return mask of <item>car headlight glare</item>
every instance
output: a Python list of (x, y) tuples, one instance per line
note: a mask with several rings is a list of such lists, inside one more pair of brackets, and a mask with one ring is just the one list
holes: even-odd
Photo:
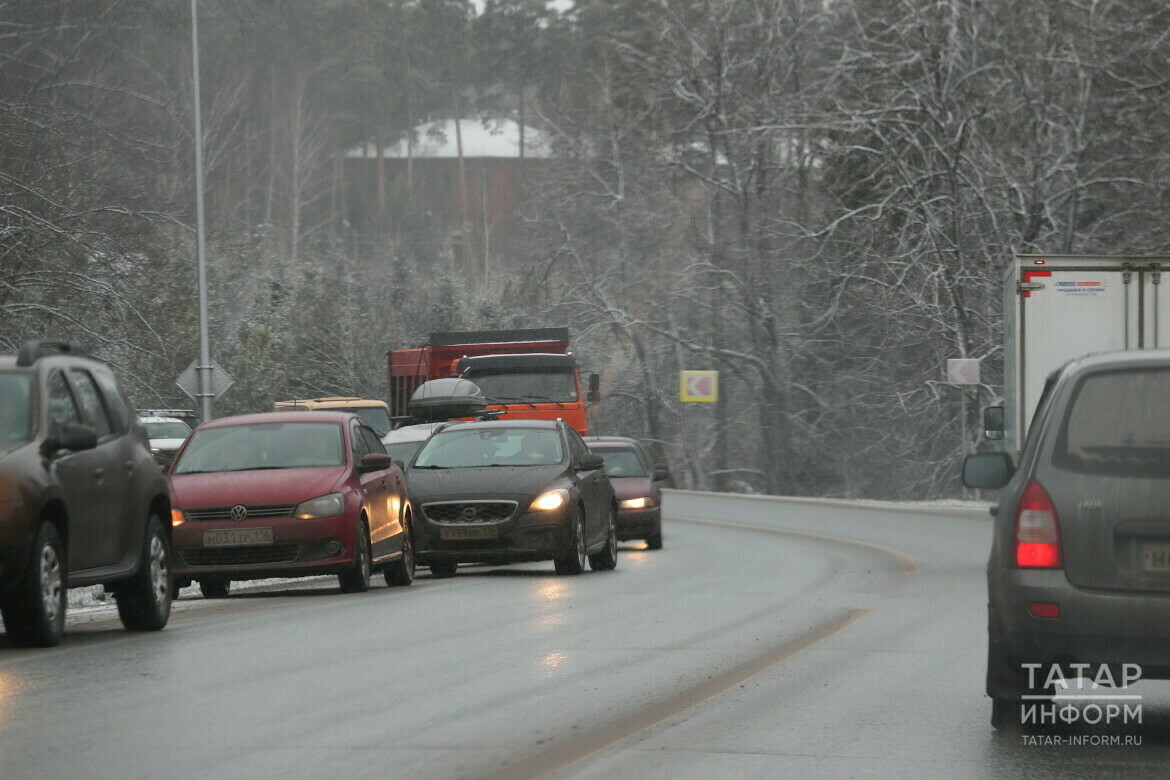
[(622, 500), (619, 504), (620, 508), (629, 509), (640, 509), (650, 507), (654, 505), (652, 499), (648, 497), (638, 497)]
[(568, 491), (563, 489), (555, 489), (546, 492), (537, 497), (530, 506), (530, 511), (549, 511), (557, 509), (563, 506), (568, 501)]
[(344, 501), (341, 493), (333, 493), (303, 502), (296, 507), (293, 513), (293, 517), (304, 520), (310, 520), (336, 516), (342, 514), (344, 510)]

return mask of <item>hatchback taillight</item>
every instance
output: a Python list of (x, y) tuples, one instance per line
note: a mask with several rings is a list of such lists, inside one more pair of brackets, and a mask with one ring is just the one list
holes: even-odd
[(1020, 499), (1015, 519), (1016, 565), (1022, 568), (1062, 568), (1062, 559), (1060, 545), (1059, 522), (1053, 503), (1041, 485), (1036, 480), (1029, 480)]

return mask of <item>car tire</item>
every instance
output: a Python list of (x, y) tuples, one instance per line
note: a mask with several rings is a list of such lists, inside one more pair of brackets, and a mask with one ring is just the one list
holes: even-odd
[(457, 566), (456, 562), (441, 560), (437, 560), (429, 563), (429, 568), (433, 577), (438, 578), (445, 578), (452, 577), (456, 574)]
[(663, 546), (663, 538), (660, 531), (657, 533), (649, 536), (645, 538), (647, 549), (652, 550), (661, 550)]
[(8, 638), (12, 644), (21, 647), (52, 647), (58, 644), (63, 634), (66, 608), (67, 572), (64, 544), (55, 526), (49, 522), (42, 522), (35, 539), (32, 556), (28, 568), (11, 593), (0, 606)]
[(615, 514), (612, 506), (608, 512), (606, 537), (604, 547), (598, 552), (588, 556), (590, 568), (595, 571), (610, 571), (615, 569), (617, 565), (617, 545), (615, 521)]
[(220, 577), (215, 578), (205, 578), (198, 581), (201, 593), (205, 599), (219, 599), (226, 598), (229, 592), (231, 583), (230, 579)]
[(171, 609), (173, 586), (170, 562), (170, 546), (159, 515), (152, 513), (148, 521), (137, 573), (127, 581), (119, 583), (113, 592), (123, 626), (129, 631), (156, 631), (166, 627)]
[(586, 550), (584, 538), (583, 515), (578, 505), (571, 519), (573, 537), (571, 548), (564, 555), (554, 559), (554, 567), (557, 574), (564, 575), (577, 575), (585, 572)]
[(359, 523), (355, 536), (355, 555), (353, 568), (338, 575), (340, 587), (343, 593), (361, 593), (366, 592), (370, 589), (371, 579), (371, 565), (370, 546), (367, 523), (364, 519)]
[(413, 545), (411, 519), (408, 514), (403, 524), (402, 553), (398, 558), (387, 565), (382, 572), (388, 586), (408, 586), (412, 584), (415, 575), (416, 567)]

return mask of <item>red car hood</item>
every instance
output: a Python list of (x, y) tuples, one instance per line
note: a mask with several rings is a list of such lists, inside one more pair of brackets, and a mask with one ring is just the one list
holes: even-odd
[(652, 496), (653, 484), (648, 477), (609, 477), (612, 485), (616, 499), (620, 501), (625, 499)]
[(168, 476), (172, 505), (177, 509), (198, 509), (239, 505), (254, 506), (292, 505), (333, 492), (346, 476), (347, 466), (334, 467), (300, 468), (175, 475)]

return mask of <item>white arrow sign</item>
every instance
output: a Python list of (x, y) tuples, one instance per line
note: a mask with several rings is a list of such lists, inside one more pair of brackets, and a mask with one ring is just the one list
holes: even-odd
[(680, 376), (680, 402), (714, 402), (718, 400), (718, 371), (681, 371)]
[(958, 385), (972, 385), (980, 383), (980, 359), (947, 359), (946, 375), (948, 383)]

